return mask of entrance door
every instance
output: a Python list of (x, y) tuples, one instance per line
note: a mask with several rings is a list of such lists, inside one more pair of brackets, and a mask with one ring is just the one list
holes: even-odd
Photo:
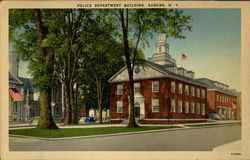
[(137, 101), (134, 106), (135, 107), (134, 110), (134, 114), (135, 118), (140, 118), (140, 105)]

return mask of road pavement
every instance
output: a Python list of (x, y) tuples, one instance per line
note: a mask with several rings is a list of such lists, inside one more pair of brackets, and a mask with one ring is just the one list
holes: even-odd
[(212, 151), (216, 147), (232, 142), (236, 141), (241, 139), (241, 126), (237, 125), (232, 126), (220, 126), (205, 128), (190, 128), (181, 130), (177, 130), (158, 132), (143, 133), (137, 134), (133, 134), (110, 136), (87, 138), (61, 140), (53, 141), (14, 137), (10, 137), (10, 141), (9, 145), (10, 147), (10, 151)]

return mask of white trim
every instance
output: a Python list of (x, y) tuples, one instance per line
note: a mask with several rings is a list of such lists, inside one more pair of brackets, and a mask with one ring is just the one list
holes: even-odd
[(107, 81), (110, 82), (118, 75), (126, 68), (128, 67), (126, 66), (125, 66), (122, 68), (115, 74)]
[[(23, 85), (23, 82), (20, 79), (10, 72), (8, 73), (11, 74), (18, 82), (14, 82), (15, 81), (9, 80), (10, 83), (20, 84), (20, 85)], [(18, 83), (19, 82), (19, 83)]]
[[(138, 80), (150, 79), (161, 78), (170, 78), (180, 80), (184, 82), (185, 82), (199, 86), (206, 88), (207, 88), (207, 85), (200, 84), (195, 82), (189, 81), (184, 79), (169, 75), (168, 73), (164, 72), (149, 64), (148, 63), (146, 67), (149, 67), (163, 74), (163, 76), (157, 76), (153, 77), (153, 76), (149, 78), (139, 78), (134, 80)], [(128, 80), (121, 80), (111, 81), (126, 68), (128, 67), (124, 66), (123, 68), (114, 75), (107, 81), (110, 83), (124, 82), (128, 82)], [(175, 72), (174, 74), (176, 74)], [(194, 78), (193, 80), (195, 80)]]
[[(151, 88), (152, 86), (152, 93), (158, 93), (160, 88), (159, 85), (159, 81), (152, 81), (151, 84), (152, 82)], [(157, 83), (157, 91), (154, 91), (154, 83)]]

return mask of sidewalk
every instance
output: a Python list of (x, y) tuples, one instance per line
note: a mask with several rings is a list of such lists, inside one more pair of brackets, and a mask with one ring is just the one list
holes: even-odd
[[(91, 125), (63, 125), (63, 123), (57, 123), (57, 126), (60, 128), (92, 128), (113, 127), (125, 127), (128, 125), (126, 124), (105, 124), (95, 125), (97, 124)], [(235, 121), (227, 120), (229, 121), (218, 121), (210, 122), (198, 123), (194, 123), (176, 124), (167, 125), (157, 124), (139, 124), (139, 126), (179, 126), (183, 128), (191, 128), (185, 125), (195, 125), (208, 124), (212, 124), (229, 123), (236, 123), (241, 121), (239, 121), (233, 120)], [(36, 126), (36, 124), (24, 123), (10, 123), (9, 125), (9, 129), (18, 129), (31, 128), (35, 128)]]
[(213, 148), (213, 151), (216, 151), (214, 152), (219, 151), (241, 151), (242, 149), (242, 142), (243, 141), (239, 140), (237, 141), (236, 141), (222, 145), (217, 147)]

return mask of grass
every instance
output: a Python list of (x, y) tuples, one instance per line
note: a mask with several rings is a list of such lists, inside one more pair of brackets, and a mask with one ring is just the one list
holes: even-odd
[(236, 122), (238, 123), (220, 123), (208, 124), (204, 124), (190, 125), (186, 125), (184, 126), (191, 127), (195, 127), (208, 126), (213, 126), (222, 125), (226, 125), (237, 124), (241, 125), (241, 122)]
[(178, 126), (149, 126), (147, 127), (130, 128), (126, 127), (115, 127), (95, 128), (69, 128), (53, 130), (46, 130), (33, 128), (31, 129), (23, 129), (13, 130), (9, 130), (9, 134), (19, 135), (28, 136), (38, 137), (49, 138), (58, 138), (67, 137), (86, 136), (94, 135), (111, 134), (116, 133), (135, 132), (141, 131), (156, 130), (165, 129), (178, 128), (182, 128)]
[(76, 124), (65, 124), (62, 126), (73, 126), (86, 125), (105, 125), (110, 123), (108, 122), (105, 122), (101, 123), (90, 123)]

